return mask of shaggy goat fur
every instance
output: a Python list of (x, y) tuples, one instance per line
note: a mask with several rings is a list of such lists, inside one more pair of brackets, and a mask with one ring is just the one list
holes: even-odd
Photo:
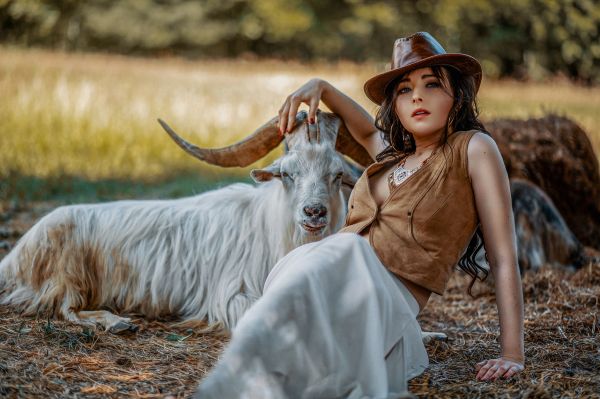
[[(335, 129), (329, 139), (316, 144), (296, 137), (289, 152), (265, 169), (253, 171), (254, 179), (264, 182), (256, 186), (239, 183), (189, 198), (157, 201), (119, 201), (102, 204), (65, 206), (52, 211), (29, 230), (0, 264), (0, 303), (20, 306), (27, 315), (44, 312), (83, 324), (99, 324), (116, 332), (133, 327), (127, 318), (117, 316), (107, 311), (91, 311), (105, 308), (124, 313), (138, 313), (150, 318), (178, 316), (185, 321), (207, 321), (210, 328), (233, 328), (243, 313), (261, 294), (266, 277), (279, 258), (299, 245), (319, 239), (339, 229), (344, 221), (346, 204), (342, 189), (342, 179), (352, 185), (356, 177), (335, 150)], [(307, 214), (309, 209), (320, 209), (318, 215)], [(281, 178), (284, 168), (293, 178)], [(302, 227), (308, 224), (311, 231)]]

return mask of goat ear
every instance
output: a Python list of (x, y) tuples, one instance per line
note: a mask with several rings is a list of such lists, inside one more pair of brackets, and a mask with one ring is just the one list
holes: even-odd
[(253, 180), (257, 183), (269, 181), (275, 178), (281, 178), (280, 169), (280, 163), (277, 161), (263, 169), (255, 169), (251, 170), (250, 174)]
[(352, 189), (357, 181), (360, 177), (364, 170), (361, 166), (347, 160), (342, 157), (343, 165), (343, 171), (342, 182), (343, 186), (350, 187), (348, 188)]

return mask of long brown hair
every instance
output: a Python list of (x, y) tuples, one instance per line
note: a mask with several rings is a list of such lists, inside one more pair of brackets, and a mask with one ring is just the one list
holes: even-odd
[[(440, 146), (444, 145), (450, 132), (471, 130), (475, 129), (489, 135), (484, 126), (478, 118), (479, 112), (476, 100), (476, 83), (473, 77), (464, 75), (455, 67), (434, 65), (430, 67), (434, 75), (442, 85), (442, 89), (453, 96), (454, 102), (447, 119), (443, 133), (438, 144)], [(376, 160), (380, 161), (390, 156), (400, 157), (414, 153), (416, 149), (413, 135), (405, 129), (395, 111), (395, 106), (397, 95), (396, 85), (406, 76), (406, 73), (393, 80), (385, 89), (385, 99), (378, 110), (375, 121), (375, 125), (381, 132), (386, 148), (376, 156)], [(472, 278), (467, 292), (472, 295), (471, 291), (476, 279), (485, 280), (489, 272), (487, 268), (479, 264), (476, 259), (477, 255), (483, 246), (483, 235), (479, 225), (465, 252), (458, 262), (458, 266)]]

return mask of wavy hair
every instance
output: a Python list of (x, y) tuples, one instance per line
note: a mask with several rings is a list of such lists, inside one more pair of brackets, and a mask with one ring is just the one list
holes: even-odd
[[(455, 67), (434, 65), (430, 67), (434, 75), (438, 79), (446, 93), (452, 95), (454, 102), (447, 119), (442, 136), (438, 145), (442, 147), (447, 141), (448, 136), (451, 132), (476, 129), (489, 135), (484, 126), (478, 118), (479, 112), (476, 100), (476, 83), (473, 77), (464, 75)], [(415, 152), (416, 147), (413, 135), (403, 126), (395, 111), (395, 105), (398, 94), (396, 88), (398, 83), (408, 74), (404, 74), (396, 78), (385, 87), (385, 98), (376, 115), (375, 125), (381, 132), (386, 148), (375, 157), (378, 162), (390, 156), (397, 157), (407, 156)], [(477, 255), (484, 245), (481, 227), (478, 226), (465, 252), (458, 262), (459, 268), (472, 277), (468, 290), (468, 294), (472, 296), (472, 288), (478, 278), (482, 281), (487, 278), (489, 270), (477, 262)]]

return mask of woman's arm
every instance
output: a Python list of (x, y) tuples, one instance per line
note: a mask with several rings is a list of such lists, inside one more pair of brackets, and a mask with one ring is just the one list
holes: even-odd
[(476, 133), (470, 141), (468, 148), (468, 168), (473, 187), (478, 215), (480, 220), (491, 271), (495, 279), (496, 300), (500, 324), (501, 358), (483, 361), (476, 366), (477, 374), (476, 378), (480, 380), (496, 379), (500, 377), (509, 378), (523, 369), (524, 361), (523, 326), (523, 304), (522, 289), (517, 257), (516, 238), (508, 177), (498, 148), (492, 138), (482, 133)]
[(288, 96), (279, 111), (279, 120), (280, 132), (291, 132), (299, 106), (303, 103), (309, 105), (309, 123), (314, 123), (320, 100), (324, 103), (328, 108), (342, 119), (349, 131), (358, 143), (362, 145), (373, 158), (384, 149), (383, 139), (374, 125), (374, 120), (363, 107), (329, 83), (321, 79), (312, 79)]

